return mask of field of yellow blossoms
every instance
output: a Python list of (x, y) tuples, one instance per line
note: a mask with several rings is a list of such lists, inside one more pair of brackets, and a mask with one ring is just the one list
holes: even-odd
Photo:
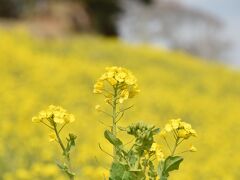
[[(240, 73), (216, 64), (211, 64), (180, 52), (170, 52), (142, 45), (137, 46), (124, 44), (115, 39), (106, 39), (101, 37), (77, 36), (46, 40), (34, 37), (21, 30), (0, 30), (0, 120), (0, 179), (7, 180), (62, 180), (67, 179), (55, 164), (61, 156), (57, 144), (49, 141), (49, 130), (30, 121), (41, 109), (45, 109), (52, 104), (62, 106), (75, 116), (75, 121), (66, 126), (64, 132), (74, 132), (77, 136), (76, 146), (72, 152), (72, 163), (77, 179), (88, 180), (100, 180), (107, 174), (112, 159), (102, 152), (99, 148), (99, 143), (106, 152), (111, 152), (112, 148), (104, 138), (103, 133), (105, 128), (102, 122), (109, 124), (109, 119), (95, 110), (97, 103), (107, 110), (108, 106), (103, 104), (102, 97), (93, 94), (93, 87), (97, 79), (107, 66), (121, 66), (130, 69), (137, 78), (140, 91), (137, 96), (127, 102), (130, 106), (134, 105), (123, 118), (121, 122), (122, 126), (141, 121), (163, 128), (169, 119), (180, 117), (191, 124), (195, 128), (199, 135), (191, 140), (189, 146), (193, 143), (198, 150), (195, 154), (189, 153), (185, 155), (185, 162), (180, 166), (180, 170), (171, 174), (170, 180), (222, 180), (233, 180), (240, 179), (240, 145), (239, 141), (240, 135)], [(69, 121), (71, 121), (71, 114), (69, 114)]]

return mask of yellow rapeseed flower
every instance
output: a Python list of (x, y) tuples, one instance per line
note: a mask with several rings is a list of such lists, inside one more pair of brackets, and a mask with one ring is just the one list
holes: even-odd
[(48, 123), (49, 126), (53, 126), (54, 122), (56, 124), (61, 124), (70, 123), (74, 121), (75, 119), (74, 115), (66, 112), (68, 111), (59, 106), (50, 105), (47, 109), (39, 112), (38, 116), (34, 116), (32, 119), (32, 122), (39, 122)]
[(191, 147), (189, 149), (190, 152), (196, 152), (197, 150), (197, 148), (195, 146), (191, 145)]
[(40, 120), (39, 118), (35, 116), (32, 118), (32, 122), (38, 123), (41, 122), (41, 118)]
[[(117, 94), (115, 94), (116, 98), (119, 103), (123, 103), (126, 100), (133, 97), (140, 92), (140, 91), (137, 84), (137, 80), (133, 74), (128, 70), (124, 68), (120, 67), (112, 66), (113, 67), (108, 67), (106, 68), (106, 72), (102, 74), (94, 86), (93, 93), (98, 94), (103, 94), (106, 98), (107, 96), (107, 102), (109, 105), (112, 100), (113, 102), (113, 96), (117, 91)], [(110, 89), (106, 86), (109, 85), (114, 88), (109, 90), (107, 89)]]
[(160, 131), (159, 135), (162, 137), (166, 137), (166, 129), (165, 131), (164, 129)]
[(164, 131), (169, 132), (175, 131), (173, 132), (180, 138), (182, 138), (187, 139), (192, 136), (197, 136), (197, 133), (196, 132), (189, 123), (184, 122), (180, 119), (171, 119), (165, 126)]

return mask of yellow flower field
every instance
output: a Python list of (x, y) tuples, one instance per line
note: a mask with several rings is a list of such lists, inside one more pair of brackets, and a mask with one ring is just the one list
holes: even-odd
[[(180, 170), (171, 174), (171, 180), (201, 180), (206, 179), (215, 180), (233, 180), (240, 179), (240, 158), (239, 154), (240, 148), (239, 140), (240, 136), (240, 73), (216, 64), (211, 64), (181, 52), (170, 52), (144, 45), (138, 46), (125, 44), (115, 39), (106, 39), (101, 37), (84, 35), (45, 40), (28, 35), (24, 30), (0, 30), (0, 119), (0, 179), (7, 180), (60, 180), (66, 178), (54, 163), (62, 156), (56, 144), (49, 141), (49, 133), (48, 129), (31, 122), (32, 117), (38, 113), (40, 109), (45, 109), (51, 104), (62, 106), (75, 116), (75, 121), (68, 125), (65, 132), (74, 132), (77, 136), (77, 144), (72, 153), (73, 166), (76, 173), (76, 179), (99, 180), (108, 175), (108, 170), (112, 159), (102, 152), (99, 148), (99, 142), (106, 151), (111, 152), (112, 148), (104, 138), (103, 133), (105, 126), (98, 121), (109, 124), (108, 118), (95, 110), (95, 106), (99, 104), (105, 108), (102, 97), (93, 94), (92, 90), (96, 80), (108, 66), (120, 66), (130, 69), (137, 78), (141, 92), (133, 99), (129, 99), (126, 103), (133, 106), (126, 114), (120, 124), (123, 126), (138, 121), (143, 121), (163, 128), (169, 119), (180, 117), (191, 124), (198, 133), (197, 137), (190, 140), (198, 150), (195, 154), (189, 153), (185, 155), (185, 162), (180, 166)], [(195, 149), (189, 143), (189, 148)]]

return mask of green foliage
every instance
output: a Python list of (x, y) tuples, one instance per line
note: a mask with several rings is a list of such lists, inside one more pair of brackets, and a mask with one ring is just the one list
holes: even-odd
[(74, 178), (75, 174), (76, 173), (71, 172), (69, 169), (68, 165), (64, 163), (65, 164), (57, 163), (59, 162), (56, 163), (59, 168), (65, 173), (66, 173), (70, 180)]
[(159, 128), (155, 128), (155, 126), (148, 126), (142, 123), (138, 123), (133, 125), (132, 125), (128, 127), (127, 132), (128, 134), (133, 135), (136, 139), (135, 138), (135, 143), (133, 147), (134, 151), (135, 151), (141, 156), (143, 155), (144, 151), (148, 151), (151, 147), (151, 146), (154, 141), (153, 136), (157, 134), (160, 130)]
[(125, 165), (119, 162), (113, 162), (110, 170), (110, 179), (113, 180), (140, 180), (145, 179), (145, 177), (142, 171), (136, 171), (130, 170), (128, 165)]
[(69, 133), (69, 137), (65, 139), (67, 140), (66, 150), (65, 148), (65, 150), (67, 154), (69, 154), (71, 149), (71, 148), (75, 146), (75, 143), (77, 136), (73, 135), (75, 134)]
[(149, 171), (148, 174), (149, 180), (155, 180), (157, 176), (157, 173), (155, 169), (154, 165), (152, 161), (149, 161), (148, 163), (149, 167)]
[(120, 139), (115, 137), (112, 132), (108, 131), (110, 130), (105, 130), (104, 135), (107, 140), (113, 145), (119, 148), (121, 148), (123, 143), (122, 143)]
[(118, 162), (113, 162), (110, 170), (110, 179), (113, 180), (136, 180), (144, 178), (142, 174), (138, 172), (130, 171), (128, 166)]
[(174, 170), (178, 170), (179, 168), (180, 163), (184, 160), (183, 159), (181, 156), (168, 156), (165, 160), (160, 162), (158, 166), (158, 173), (161, 178), (159, 179), (161, 180), (165, 180), (169, 176), (169, 172), (173, 171)]
[(65, 146), (63, 146), (63, 155), (65, 158), (67, 163), (64, 162), (63, 164), (59, 163), (57, 163), (58, 167), (64, 172), (65, 172), (67, 176), (68, 176), (70, 180), (73, 180), (75, 176), (75, 174), (72, 170), (70, 158), (70, 152), (73, 146), (74, 148), (75, 144), (75, 143), (77, 136), (73, 135), (75, 134), (69, 133), (68, 137), (66, 139), (67, 141)]
[(108, 129), (104, 133), (105, 138), (113, 145), (117, 148), (117, 161), (113, 161), (110, 172), (110, 179), (117, 180), (117, 179), (122, 180), (120, 179), (129, 180), (140, 180), (146, 178), (146, 168), (149, 166), (148, 176), (153, 179), (156, 178), (156, 173), (152, 161), (146, 159), (144, 153), (145, 151), (149, 152), (154, 140), (153, 136), (159, 132), (159, 129), (154, 126), (148, 126), (142, 123), (137, 123), (127, 127), (127, 133), (135, 137), (135, 142), (132, 144), (130, 149), (126, 150), (123, 145), (122, 141), (114, 136)]

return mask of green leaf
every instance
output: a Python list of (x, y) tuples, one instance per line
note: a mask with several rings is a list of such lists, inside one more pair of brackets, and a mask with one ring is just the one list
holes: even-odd
[(108, 131), (110, 130), (105, 130), (104, 135), (107, 140), (112, 144), (115, 146), (120, 147), (123, 145), (122, 141), (120, 139), (116, 138), (117, 137), (113, 135), (112, 132)]
[(63, 171), (70, 177), (74, 177), (75, 175), (75, 173), (71, 172), (68, 167), (65, 163), (63, 164), (56, 162), (57, 166)]
[(137, 154), (131, 153), (130, 153), (128, 157), (129, 164), (131, 171), (138, 171), (139, 162), (139, 158), (140, 158)]
[(110, 180), (122, 180), (122, 178), (124, 174), (127, 169), (127, 166), (117, 162), (116, 162), (112, 163), (112, 164), (110, 172)]
[(163, 169), (167, 172), (173, 171), (174, 170), (178, 170), (179, 168), (180, 163), (184, 160), (183, 159), (181, 156), (169, 156), (165, 161), (165, 169)]
[(165, 161), (161, 161), (158, 166), (158, 173), (160, 177), (160, 180), (166, 180), (169, 175), (169, 171), (170, 172), (174, 170), (178, 170), (179, 168), (180, 163), (184, 160), (183, 159), (181, 156), (168, 156)]
[(127, 128), (126, 127), (122, 127), (118, 126), (117, 128), (121, 131), (127, 131)]
[(110, 180), (144, 180), (145, 178), (145, 176), (143, 172), (141, 171), (130, 171), (128, 165), (125, 165), (119, 162), (113, 162), (111, 167), (110, 174)]
[(75, 146), (75, 143), (77, 136), (73, 135), (75, 134), (69, 133), (69, 137), (65, 139), (67, 139), (67, 142), (66, 151), (64, 155), (68, 155), (72, 147)]
[(155, 180), (157, 176), (157, 171), (156, 173), (154, 165), (152, 161), (149, 161), (148, 165), (149, 163), (149, 170), (148, 175), (150, 180), (153, 179)]
[(125, 171), (123, 175), (122, 180), (137, 180), (133, 173), (128, 171)]
[(66, 163), (62, 164), (58, 162), (56, 162), (57, 166), (62, 170), (65, 171), (67, 169), (67, 165), (65, 164)]
[(164, 173), (164, 165), (165, 161), (161, 160), (158, 165), (158, 175), (161, 177)]
[(122, 180), (144, 180), (145, 178), (145, 176), (143, 172), (137, 172), (125, 171), (123, 175)]

